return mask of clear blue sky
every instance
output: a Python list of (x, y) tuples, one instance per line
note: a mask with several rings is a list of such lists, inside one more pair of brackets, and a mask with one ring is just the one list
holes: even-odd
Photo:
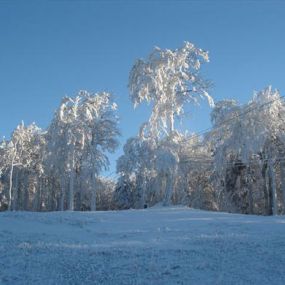
[[(15, 126), (23, 119), (27, 124), (35, 121), (40, 127), (47, 127), (63, 95), (74, 96), (78, 90), (99, 91), (106, 90), (112, 92), (119, 107), (121, 138), (121, 147), (116, 154), (111, 156), (111, 173), (115, 168), (115, 162), (126, 139), (136, 134), (141, 123), (147, 119), (148, 107), (141, 107), (134, 111), (129, 99), (127, 87), (130, 68), (137, 58), (146, 57), (155, 45), (164, 48), (175, 48), (181, 46), (183, 41), (187, 40), (210, 52), (210, 63), (202, 67), (204, 75), (213, 81), (214, 87), (211, 94), (215, 100), (234, 98), (243, 103), (249, 100), (253, 90), (258, 90), (270, 84), (277, 88), (285, 95), (285, 1), (178, 1), (138, 1), (98, 1), (0, 1), (0, 135), (8, 137)], [(191, 131), (198, 131), (210, 126), (209, 115), (210, 109), (204, 103), (183, 123)]]

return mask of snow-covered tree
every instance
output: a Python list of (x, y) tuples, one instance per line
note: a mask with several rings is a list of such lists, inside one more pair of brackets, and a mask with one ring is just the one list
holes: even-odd
[(124, 154), (118, 159), (117, 164), (117, 172), (125, 179), (120, 179), (119, 182), (120, 182), (119, 189), (124, 189), (124, 185), (127, 181), (131, 181), (131, 177), (134, 176), (136, 181), (136, 202), (134, 206), (138, 208), (143, 208), (146, 202), (147, 190), (147, 186), (151, 177), (157, 173), (155, 173), (154, 164), (156, 144), (154, 140), (137, 137), (128, 139), (124, 147)]
[[(42, 142), (40, 138), (41, 136), (41, 129), (37, 127), (34, 123), (26, 127), (23, 122), (13, 131), (10, 141), (3, 140), (1, 144), (1, 157), (2, 173), (9, 172), (8, 203), (8, 208), (10, 211), (13, 207), (14, 210), (18, 208), (20, 203), (19, 198), (19, 175), (24, 171), (28, 171), (37, 167), (40, 168), (39, 164), (38, 157), (41, 150)], [(24, 189), (22, 205), (23, 209), (27, 209), (29, 201), (29, 188), (25, 184)], [(16, 177), (13, 176), (16, 168)], [(14, 187), (13, 183), (15, 179), (16, 184)]]
[(149, 121), (149, 126), (150, 132), (158, 137), (161, 135), (169, 135), (174, 129), (175, 117), (182, 115), (186, 103), (197, 103), (199, 98), (206, 98), (211, 105), (213, 105), (213, 99), (208, 95), (209, 82), (204, 79), (200, 74), (200, 68), (202, 63), (209, 61), (208, 52), (195, 47), (192, 43), (186, 42), (182, 47), (173, 51), (168, 49), (163, 50), (157, 47), (154, 50), (149, 56), (147, 60), (138, 60), (134, 65), (130, 73), (129, 80), (129, 87), (131, 99), (135, 106), (145, 101), (154, 103)]
[(187, 205), (191, 207), (209, 210), (218, 210), (217, 200), (213, 185), (213, 162), (210, 150), (202, 137), (195, 134), (180, 134), (176, 139), (176, 143), (178, 147), (179, 160), (178, 169), (176, 177), (175, 198), (176, 203)]
[[(142, 125), (138, 138), (139, 145), (143, 145), (147, 142), (155, 142), (150, 159), (148, 155), (139, 156), (137, 164), (144, 165), (143, 169), (152, 170), (156, 181), (156, 192), (163, 192), (164, 196), (163, 200), (165, 205), (171, 203), (175, 187), (179, 161), (179, 153), (177, 145), (175, 141), (178, 133), (175, 129), (175, 119), (181, 116), (187, 103), (194, 104), (198, 103), (200, 98), (206, 98), (211, 106), (213, 105), (213, 98), (207, 93), (211, 84), (200, 75), (200, 68), (203, 62), (209, 62), (208, 52), (195, 47), (192, 43), (186, 42), (181, 48), (174, 50), (155, 48), (146, 60), (139, 59), (134, 65), (130, 73), (129, 82), (130, 97), (135, 107), (144, 101), (152, 103), (152, 111), (148, 122)], [(147, 178), (150, 174), (144, 174), (141, 182), (138, 182), (139, 188), (145, 189)], [(140, 169), (139, 174), (147, 172)], [(142, 152), (147, 153), (142, 146)], [(152, 166), (147, 165), (152, 161)], [(157, 189), (159, 187), (164, 190)]]
[[(93, 94), (81, 90), (75, 98), (64, 98), (48, 130), (48, 135), (50, 142), (50, 152), (52, 164), (57, 170), (61, 170), (69, 179), (69, 190), (68, 209), (74, 210), (74, 200), (76, 177), (80, 170), (90, 173), (91, 185), (92, 198), (91, 209), (96, 211), (96, 178), (102, 170), (108, 168), (109, 162), (106, 152), (113, 152), (118, 145), (117, 139), (119, 132), (117, 125), (118, 121), (115, 112), (117, 106), (113, 102), (110, 94), (105, 92)], [(61, 196), (63, 197), (65, 184), (64, 175), (61, 184), (62, 192)]]
[(156, 168), (162, 183), (160, 185), (165, 189), (165, 193), (163, 201), (163, 205), (167, 206), (171, 204), (171, 197), (172, 197), (175, 178), (177, 174), (177, 170), (178, 166), (179, 158), (176, 152), (172, 149), (171, 148), (164, 145), (161, 145), (157, 151), (156, 154)]
[[(216, 174), (219, 173), (222, 178), (226, 196), (224, 200), (227, 204), (230, 200), (235, 204), (237, 208), (233, 210), (233, 204), (229, 203), (227, 210), (230, 208), (234, 211), (239, 211), (243, 207), (245, 212), (254, 213), (253, 191), (252, 187), (254, 178), (251, 169), (256, 168), (259, 163), (260, 169), (265, 168), (270, 183), (265, 186), (264, 199), (268, 199), (272, 197), (269, 208), (269, 212), (277, 213), (276, 192), (275, 173), (273, 166), (281, 155), (279, 147), (279, 155), (273, 156), (274, 151), (271, 149), (277, 149), (276, 141), (283, 142), (284, 130), (285, 108), (278, 91), (269, 87), (259, 92), (254, 94), (253, 99), (247, 104), (240, 106), (236, 102), (227, 100), (217, 103), (212, 113), (213, 130), (209, 133), (208, 137), (214, 152)], [(241, 192), (235, 191), (237, 182)]]
[(116, 208), (114, 201), (114, 194), (116, 186), (116, 184), (114, 180), (106, 177), (100, 176), (101, 177), (97, 177), (97, 206), (98, 210), (112, 210)]

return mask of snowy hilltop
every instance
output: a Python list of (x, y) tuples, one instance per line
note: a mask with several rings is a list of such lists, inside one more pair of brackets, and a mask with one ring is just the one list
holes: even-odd
[(145, 210), (138, 210), (95, 212), (62, 212), (54, 213), (6, 212), (0, 214), (0, 284), (44, 284), (101, 284), (138, 284), (186, 284), (217, 284), (221, 285), (244, 284), (283, 285), (285, 281), (285, 217), (266, 217), (201, 211), (182, 207), (159, 207)]

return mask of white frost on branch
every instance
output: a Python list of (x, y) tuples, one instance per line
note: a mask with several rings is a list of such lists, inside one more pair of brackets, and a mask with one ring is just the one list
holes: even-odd
[(198, 103), (199, 98), (206, 98), (212, 107), (214, 104), (212, 97), (208, 94), (209, 84), (200, 74), (200, 68), (202, 63), (209, 61), (208, 52), (195, 47), (192, 43), (186, 42), (182, 47), (173, 51), (168, 49), (163, 50), (157, 47), (153, 51), (146, 60), (139, 59), (134, 65), (130, 73), (129, 80), (130, 97), (135, 107), (144, 101), (153, 102), (153, 107), (149, 122), (150, 132), (158, 137), (163, 134), (169, 135), (174, 129), (175, 117), (183, 115), (185, 103)]

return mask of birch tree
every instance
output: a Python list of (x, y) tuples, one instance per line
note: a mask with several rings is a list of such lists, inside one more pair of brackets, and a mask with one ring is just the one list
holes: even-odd
[(129, 82), (130, 97), (135, 107), (144, 101), (153, 103), (151, 115), (149, 119), (149, 127), (152, 133), (157, 136), (168, 135), (175, 130), (175, 118), (182, 115), (186, 103), (198, 103), (200, 98), (206, 98), (211, 106), (213, 103), (213, 99), (208, 93), (209, 85), (209, 81), (205, 80), (200, 74), (200, 68), (203, 63), (209, 61), (209, 57), (207, 52), (195, 47), (192, 43), (187, 42), (180, 48), (175, 50), (163, 49), (156, 47), (146, 60), (138, 59), (134, 65), (130, 73)]
[[(171, 143), (165, 143), (170, 141), (176, 136), (175, 123), (175, 119), (180, 117), (184, 112), (185, 104), (197, 104), (201, 98), (206, 99), (211, 106), (213, 105), (213, 99), (208, 93), (210, 83), (201, 76), (200, 69), (202, 64), (209, 61), (208, 52), (195, 47), (192, 43), (187, 42), (180, 48), (175, 50), (163, 49), (156, 47), (146, 60), (139, 59), (134, 65), (130, 73), (129, 80), (129, 85), (130, 97), (135, 107), (145, 101), (152, 104), (152, 110), (148, 122), (142, 125), (139, 136), (143, 140), (149, 139), (157, 142), (156, 152), (152, 154), (155, 159), (155, 168), (161, 182), (160, 186), (164, 188), (164, 204), (167, 205), (171, 202), (171, 198), (175, 182), (179, 159), (175, 149), (171, 149)], [(145, 184), (145, 181), (140, 182)]]
[[(48, 132), (51, 143), (50, 147), (53, 163), (56, 169), (62, 169), (69, 179), (69, 189), (68, 210), (74, 210), (74, 196), (77, 171), (80, 167), (90, 173), (90, 178), (92, 182), (92, 190), (91, 209), (96, 211), (96, 178), (102, 169), (107, 169), (109, 162), (106, 152), (113, 152), (119, 144), (117, 139), (119, 132), (117, 124), (118, 120), (115, 111), (117, 107), (110, 94), (105, 92), (92, 94), (81, 90), (75, 98), (67, 97), (63, 99), (59, 108), (56, 113)], [(64, 190), (62, 190), (62, 197), (64, 194)], [(61, 180), (61, 184), (65, 183)]]
[[(12, 210), (12, 201), (14, 211), (19, 203), (17, 200), (19, 188), (17, 182), (14, 188), (13, 186), (14, 178), (14, 171), (16, 167), (18, 172), (20, 172), (24, 170), (31, 169), (36, 162), (36, 159), (40, 150), (40, 147), (38, 139), (41, 134), (41, 129), (38, 128), (34, 123), (26, 127), (22, 121), (12, 133), (10, 141), (2, 141), (1, 147), (2, 151), (2, 155), (1, 159), (2, 163), (2, 170), (6, 169), (9, 173), (8, 204), (8, 210)], [(27, 204), (29, 200), (29, 189), (28, 185), (25, 185), (24, 188), (26, 199), (23, 206), (24, 210), (28, 208)]]

